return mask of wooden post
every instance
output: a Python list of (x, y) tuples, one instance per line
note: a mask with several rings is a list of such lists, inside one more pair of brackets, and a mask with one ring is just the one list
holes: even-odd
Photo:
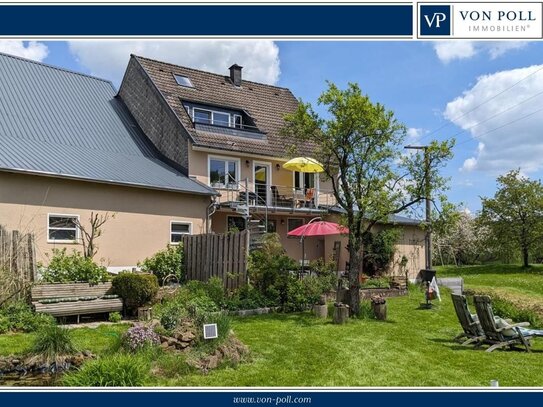
[(141, 321), (148, 321), (152, 319), (152, 307), (144, 306), (143, 307), (139, 307), (137, 310), (138, 316), (138, 320)]
[(376, 319), (381, 320), (386, 320), (387, 316), (387, 306), (385, 298), (378, 296), (374, 296), (371, 300), (373, 312), (375, 316)]
[(326, 319), (328, 316), (328, 307), (325, 303), (324, 305), (319, 304), (315, 304), (313, 307), (313, 312), (317, 318), (322, 318)]
[(349, 317), (349, 307), (348, 305), (339, 303), (340, 304), (335, 304), (333, 318), (333, 323), (336, 324), (342, 324), (346, 323)]

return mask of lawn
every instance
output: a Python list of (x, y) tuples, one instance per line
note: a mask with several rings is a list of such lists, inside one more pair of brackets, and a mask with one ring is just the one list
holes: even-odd
[[(534, 351), (530, 354), (518, 351), (497, 351), (490, 353), (457, 344), (451, 340), (460, 330), (449, 296), (444, 294), (442, 303), (436, 302), (436, 308), (429, 310), (418, 309), (424, 295), (417, 289), (410, 291), (410, 296), (388, 299), (389, 321), (383, 322), (372, 320), (353, 320), (341, 327), (328, 321), (318, 320), (308, 313), (294, 314), (273, 314), (234, 319), (232, 327), (238, 337), (251, 348), (251, 360), (235, 367), (222, 367), (205, 375), (185, 368), (177, 374), (172, 370), (172, 358), (160, 357), (148, 361), (151, 372), (159, 372), (165, 363), (169, 363), (169, 372), (165, 375), (152, 375), (148, 382), (150, 386), (385, 386), (488, 386), (491, 379), (498, 379), (501, 386), (543, 386), (543, 338), (534, 341)], [(101, 326), (97, 329), (76, 329), (74, 333), (78, 345), (103, 355), (127, 326)], [(0, 355), (24, 350), (31, 338), (29, 334), (0, 335)]]

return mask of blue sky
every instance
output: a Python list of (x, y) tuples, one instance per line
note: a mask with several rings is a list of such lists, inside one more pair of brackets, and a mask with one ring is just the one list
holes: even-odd
[(87, 41), (30, 43), (18, 41), (0, 41), (0, 50), (40, 60), (55, 65), (108, 78), (118, 85), (131, 52), (197, 68), (226, 73), (228, 65), (236, 61), (244, 66), (244, 72), (248, 78), (290, 88), (296, 96), (313, 103), (325, 87), (325, 81), (330, 80), (343, 87), (349, 82), (358, 82), (365, 93), (395, 112), (398, 118), (410, 129), (408, 143), (427, 142), (433, 138), (441, 139), (456, 135), (458, 145), (455, 149), (455, 156), (446, 169), (444, 174), (451, 177), (449, 199), (457, 203), (462, 202), (473, 212), (480, 208), (480, 197), (494, 194), (496, 176), (516, 167), (531, 178), (540, 178), (543, 170), (543, 130), (543, 90), (543, 43), (505, 42), (427, 42), (351, 41), (275, 42), (263, 40), (242, 42), (216, 41), (185, 42)]

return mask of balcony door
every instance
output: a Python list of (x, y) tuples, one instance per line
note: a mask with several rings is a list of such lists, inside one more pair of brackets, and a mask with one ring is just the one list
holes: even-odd
[(260, 205), (262, 206), (270, 204), (271, 176), (271, 163), (262, 162), (258, 162), (254, 161), (253, 170), (254, 190), (256, 197), (256, 205)]

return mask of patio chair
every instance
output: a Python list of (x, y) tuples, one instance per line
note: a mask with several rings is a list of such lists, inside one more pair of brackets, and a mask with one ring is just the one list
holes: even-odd
[(521, 327), (526, 327), (530, 325), (528, 322), (523, 322), (514, 324), (510, 324), (506, 321), (500, 318), (495, 318), (492, 307), (490, 296), (482, 295), (484, 296), (474, 296), (474, 301), (479, 322), (486, 338), (485, 342), (492, 345), (485, 352), (491, 352), (497, 349), (508, 346), (512, 348), (516, 345), (522, 345), (528, 353), (530, 350), (532, 336), (529, 332), (521, 330)]
[(463, 295), (451, 293), (453, 303), (459, 322), (462, 327), (464, 332), (456, 336), (454, 339), (458, 341), (465, 337), (467, 339), (461, 343), (462, 345), (466, 345), (474, 343), (479, 346), (483, 343), (485, 336), (480, 324), (469, 311), (466, 297)]

